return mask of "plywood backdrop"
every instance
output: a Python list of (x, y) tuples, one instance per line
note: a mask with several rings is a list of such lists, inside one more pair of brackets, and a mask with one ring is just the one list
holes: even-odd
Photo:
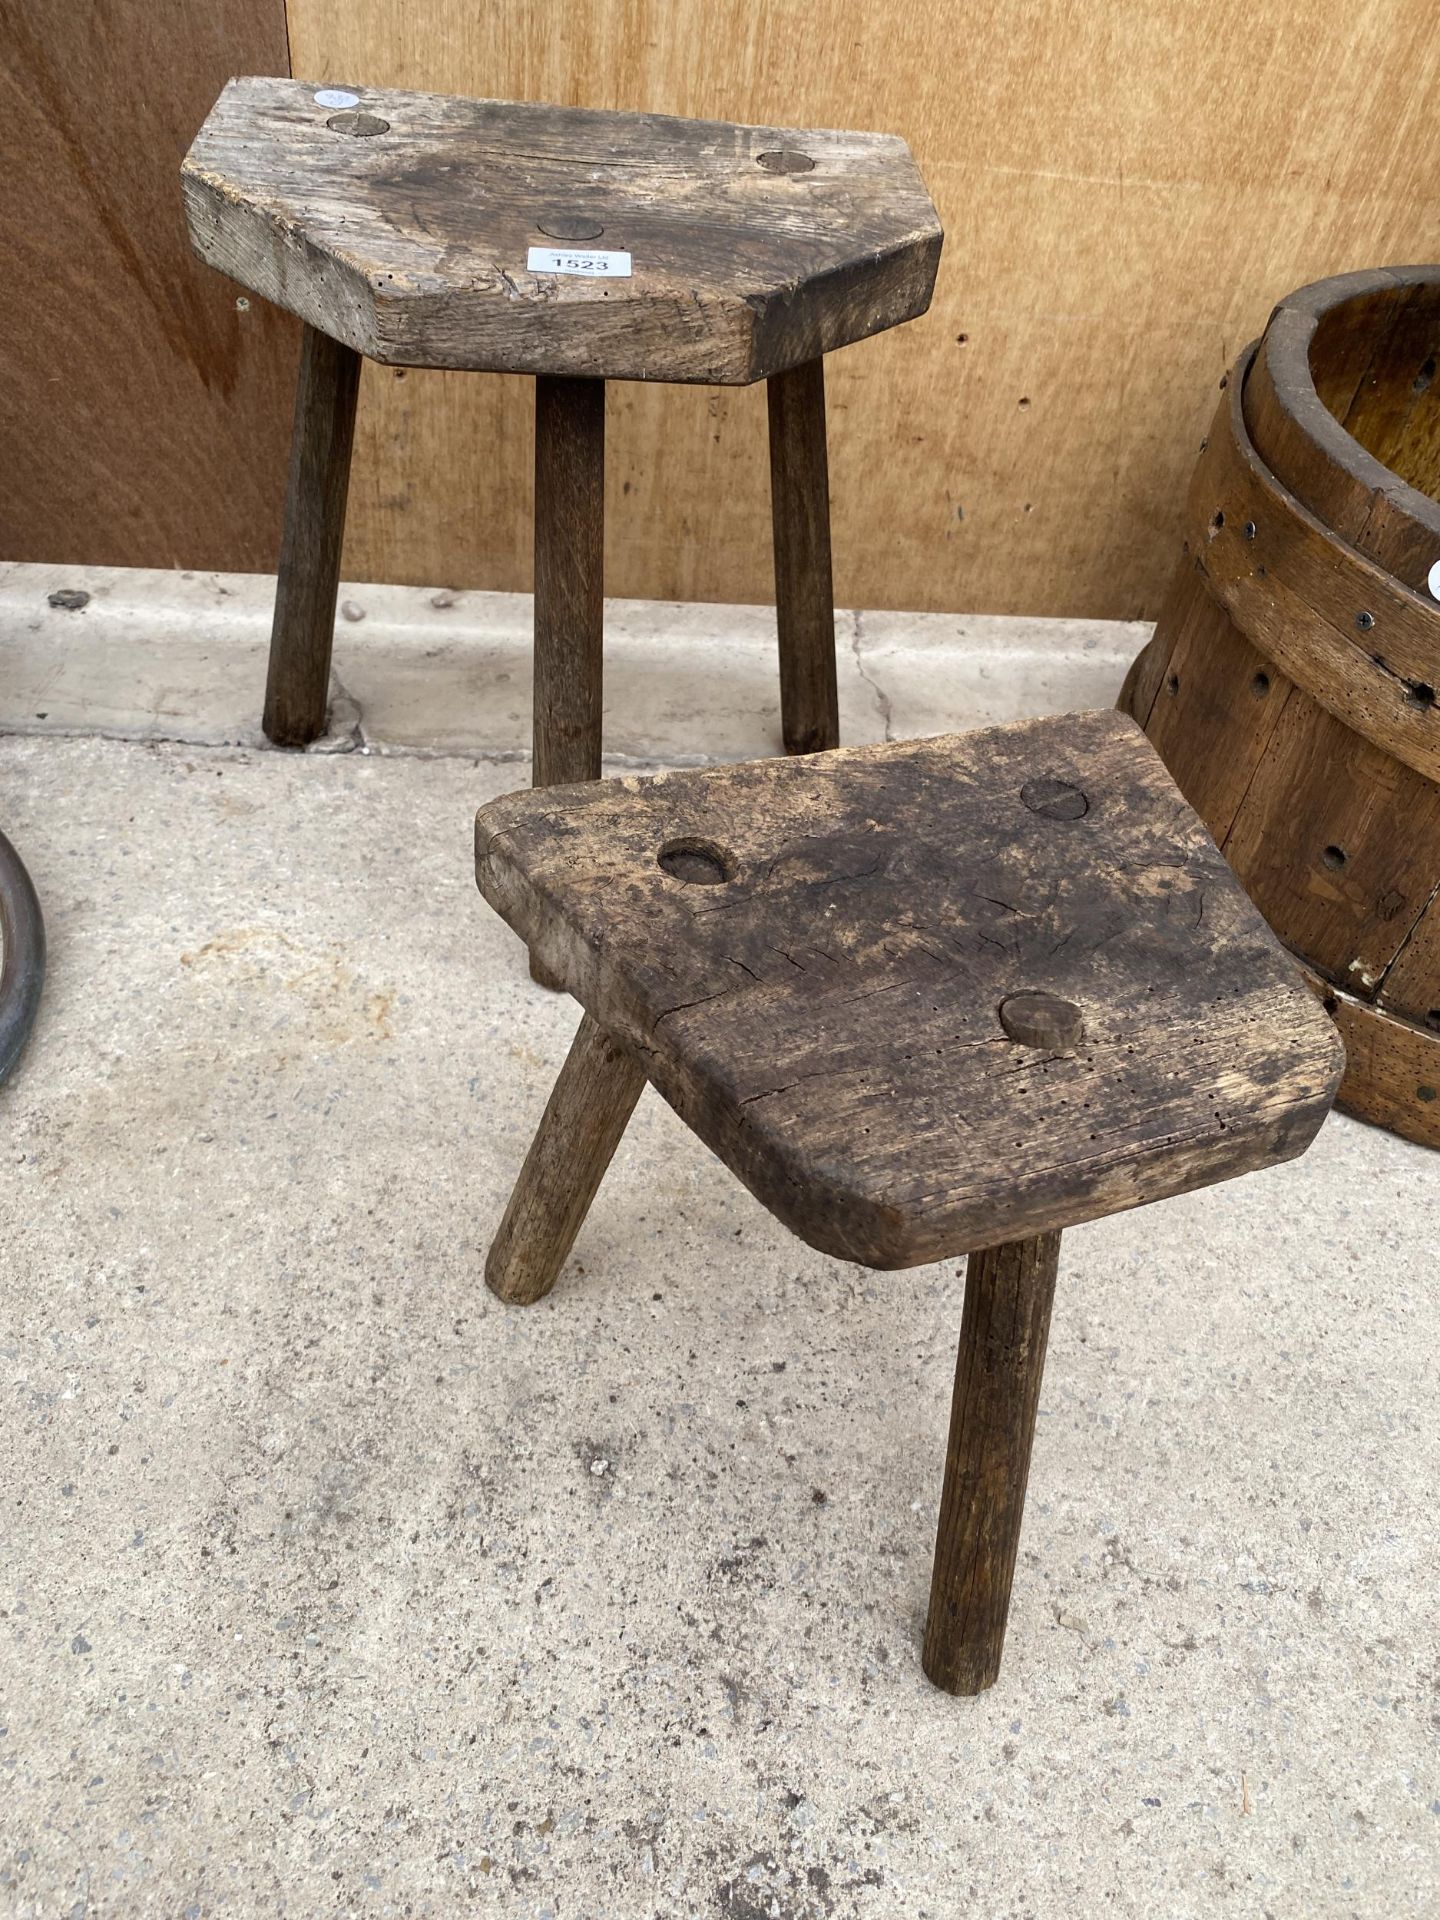
[(0, 559), (259, 570), (274, 566), (299, 326), (202, 267), (190, 254), (179, 190), (179, 161), (220, 87), (238, 65), (286, 68), (285, 0), (111, 0), (92, 6), (69, 0), (0, 0), (0, 259), (0, 461)]
[[(1435, 256), (1440, 243), (1440, 143), (1433, 131), (1440, 53), (1431, 0), (1129, 0), (897, 0), (288, 0), (292, 72), (301, 77), (794, 124), (880, 127), (909, 139), (948, 229), (936, 300), (928, 317), (831, 359), (836, 594), (851, 605), (1137, 616), (1154, 614), (1174, 554), (1182, 495), (1221, 372), (1285, 290), (1334, 270)], [(521, 382), (368, 370), (347, 565), (355, 576), (523, 587), (529, 580), (530, 396)], [(626, 388), (611, 391), (608, 590), (643, 596), (763, 600), (770, 596), (763, 393)]]

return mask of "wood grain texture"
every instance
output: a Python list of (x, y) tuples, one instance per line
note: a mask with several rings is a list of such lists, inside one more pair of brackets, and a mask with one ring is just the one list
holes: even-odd
[[(1371, 336), (1372, 355), (1347, 409), (1339, 416), (1346, 431), (1399, 485), (1423, 501), (1436, 491), (1435, 453), (1437, 396), (1434, 391), (1437, 354), (1440, 350), (1440, 266), (1396, 269), (1397, 289), (1385, 303), (1386, 325)], [(1323, 316), (1311, 349), (1312, 362), (1322, 360), (1329, 350), (1329, 338), (1335, 326), (1346, 327), (1348, 315), (1332, 310)], [(1431, 510), (1423, 513), (1427, 533), (1433, 542), (1440, 516), (1431, 503)]]
[(1357, 999), (1307, 970), (1306, 977), (1313, 993), (1329, 1012), (1345, 1048), (1348, 1065), (1336, 1102), (1346, 1111), (1425, 1146), (1440, 1147), (1440, 1031), (1428, 1030)]
[(831, 550), (824, 366), (818, 358), (768, 380), (768, 405), (775, 590), (784, 746), (791, 753), (821, 752), (839, 745), (839, 718)]
[(1166, 611), (1179, 593), (1189, 593), (1192, 584), (1189, 572), (1177, 569), (1158, 621), (1150, 639), (1135, 657), (1126, 673), (1116, 703), (1117, 710), (1133, 718), (1142, 726), (1146, 726), (1165, 674), (1171, 649)]
[[(937, 4), (885, 10), (851, 0), (575, 1), (558, 32), (552, 10), (531, 4), (478, 8), (464, 0), (289, 0), (294, 71), (306, 78), (778, 123), (883, 128), (907, 139), (948, 232), (935, 303), (926, 319), (837, 355), (828, 368), (836, 591), (840, 605), (1154, 617), (1180, 540), (1184, 493), (1216, 381), (1287, 290), (1359, 262), (1434, 258), (1440, 249), (1440, 150), (1428, 136), (1440, 70), (1440, 43), (1423, 0), (1358, 10), (1347, 0), (1274, 0), (1261, 11), (1234, 1), (1081, 9), (1064, 0), (1006, 8)], [(522, 386), (368, 370), (347, 563), (351, 577), (520, 588), (529, 586), (529, 394)], [(625, 387), (612, 400), (608, 577), (616, 594), (769, 602), (764, 400), (757, 394)]]
[(180, 158), (221, 83), (239, 64), (286, 70), (284, 0), (219, 0), (200, 8), (180, 0), (113, 0), (107, 7), (76, 6), (65, 0), (0, 0), (0, 144), (5, 182), (0, 237), (6, 268), (0, 280), (0, 438), (5, 460), (0, 557), (14, 560), (254, 571), (272, 570), (280, 532), (287, 434), (298, 337), (295, 323), (206, 271), (189, 250), (177, 183)]
[(1440, 886), (1436, 886), (1386, 970), (1376, 997), (1391, 1013), (1412, 1020), (1440, 1039)]
[(265, 734), (278, 745), (301, 748), (325, 732), (337, 594), (361, 360), (351, 349), (309, 326), (304, 329), (295, 403), (283, 537), (280, 551), (263, 720)]
[(1156, 633), (1127, 676), (1122, 704), (1138, 716), (1270, 925), (1302, 959), (1349, 1050), (1340, 1105), (1414, 1139), (1440, 1142), (1434, 1107), (1440, 1056), (1440, 736), (1436, 734), (1436, 684), (1440, 684), (1440, 615), (1426, 581), (1440, 549), (1440, 506), (1414, 483), (1436, 486), (1440, 424), (1430, 395), (1440, 357), (1440, 268), (1356, 272), (1285, 296), (1257, 348), (1242, 352), (1193, 477), (1189, 535)]
[(924, 1671), (934, 1684), (953, 1694), (975, 1694), (993, 1685), (999, 1673), (1023, 1512), (1062, 1236), (1053, 1232), (970, 1254), (923, 1652)]
[[(1294, 689), (1272, 660), (1257, 651), (1210, 594), (1204, 574), (1185, 557), (1181, 562), (1151, 645), (1155, 650), (1143, 683), (1132, 691), (1134, 717), (1143, 718), (1148, 732), (1183, 794), (1222, 846), (1246, 795), (1278, 719)], [(1223, 753), (1214, 749), (1221, 736), (1227, 744)]]
[(586, 1014), (556, 1083), (487, 1258), (485, 1277), (490, 1290), (509, 1304), (532, 1304), (551, 1291), (617, 1147), (644, 1084), (644, 1076), (626, 1053)]
[(600, 380), (542, 379), (536, 381), (535, 500), (535, 675), (533, 721), (533, 781), (538, 787), (600, 778), (603, 687), (603, 568), (605, 385)]
[[(1329, 1105), (1341, 1063), (1332, 1033), (1137, 727), (1115, 714), (1092, 714), (943, 739), (509, 796), (477, 816), (477, 875), (482, 892), (589, 1012), (627, 1048), (664, 1097), (779, 1218), (820, 1249), (875, 1266), (903, 1266), (1053, 1229), (1226, 1177), (1302, 1151)], [(1066, 1053), (1029, 1048), (1006, 1037), (997, 1009), (1018, 991), (1053, 992), (1081, 1009), (1084, 1041)]]
[[(366, 87), (360, 113), (336, 115), (303, 83), (252, 77), (229, 83), (184, 160), (183, 177), (193, 244), (211, 264), (382, 364), (630, 380), (746, 384), (917, 317), (929, 304), (941, 247), (940, 223), (904, 143), (892, 136), (597, 111)], [(599, 278), (529, 270), (529, 248), (571, 244), (629, 253), (630, 274)]]
[(1440, 268), (1401, 268), (1353, 273), (1285, 297), (1257, 347), (1242, 352), (1199, 460), (1189, 502), (1190, 532), (1157, 633), (1128, 675), (1123, 701), (1137, 715), (1269, 923), (1326, 986), (1350, 1055), (1341, 1097), (1345, 1106), (1418, 1139), (1435, 1134), (1429, 1094), (1440, 1031), (1440, 615), (1426, 578), (1440, 551), (1440, 506), (1413, 483), (1440, 483), (1440, 422), (1431, 393), (1440, 359)]
[(1264, 465), (1251, 442), (1243, 414), (1243, 389), (1255, 355), (1251, 347), (1241, 355), (1200, 458), (1190, 491), (1190, 555), (1203, 570), (1211, 594), (1255, 647), (1344, 724), (1427, 779), (1440, 779), (1440, 607), (1334, 536)]
[[(1371, 997), (1440, 882), (1440, 790), (1303, 698), (1292, 695), (1277, 720), (1223, 844), (1224, 852), (1268, 922), (1287, 945), (1361, 998)], [(1211, 734), (1211, 751), (1224, 734)]]
[[(1398, 460), (1435, 484), (1428, 414), (1440, 336), (1440, 268), (1355, 273), (1300, 290), (1282, 301), (1269, 322), (1243, 390), (1243, 416), (1257, 456), (1290, 492), (1332, 532), (1413, 590), (1426, 591), (1429, 569), (1440, 556), (1440, 504), (1385, 462)], [(1416, 453), (1407, 451), (1413, 433)]]
[[(532, 780), (537, 787), (600, 778), (602, 757), (605, 384), (602, 380), (540, 377), (535, 384), (536, 419), (534, 517), (535, 574)], [(531, 959), (532, 978), (553, 989), (558, 984), (536, 956)]]

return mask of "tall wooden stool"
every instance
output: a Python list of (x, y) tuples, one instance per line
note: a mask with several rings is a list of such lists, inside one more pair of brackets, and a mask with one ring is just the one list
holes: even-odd
[(1098, 712), (945, 738), (506, 797), (477, 816), (477, 875), (482, 892), (586, 1010), (488, 1258), (487, 1283), (506, 1302), (532, 1303), (552, 1287), (646, 1079), (776, 1217), (820, 1251), (882, 1269), (970, 1254), (924, 1655), (926, 1674), (951, 1692), (981, 1691), (999, 1672), (1062, 1228), (1288, 1159), (1308, 1146), (1334, 1096), (1343, 1057), (1331, 1026), (1133, 721)]
[(355, 92), (249, 77), (227, 84), (183, 164), (191, 242), (202, 258), (306, 322), (263, 728), (276, 743), (299, 747), (323, 733), (349, 464), (361, 356), (391, 365), (536, 375), (534, 781), (538, 785), (599, 777), (601, 746), (604, 383), (607, 379), (739, 385), (767, 379), (783, 734), (790, 753), (832, 748), (838, 740), (823, 370), (823, 355), (924, 313), (930, 301), (943, 234), (905, 142), (880, 134), (781, 129), (377, 90)]

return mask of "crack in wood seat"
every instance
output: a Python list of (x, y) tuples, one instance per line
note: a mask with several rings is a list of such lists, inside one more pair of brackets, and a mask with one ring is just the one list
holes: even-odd
[(977, 1690), (997, 1675), (1061, 1228), (1289, 1159), (1306, 1148), (1332, 1102), (1343, 1062), (1333, 1029), (1134, 722), (1105, 711), (971, 734), (510, 796), (480, 809), (475, 832), (479, 888), (587, 1012), (486, 1265), (491, 1288), (512, 1302), (538, 1299), (554, 1281), (646, 1079), (770, 1210), (815, 1248), (878, 1268), (972, 1254), (926, 1652), (927, 1673), (952, 1690)]
[[(1092, 1218), (1300, 1152), (1323, 1116), (1339, 1054), (1326, 1020), (1133, 721), (1103, 713), (976, 734), (507, 798), (482, 809), (476, 826), (479, 888), (712, 1149), (787, 1226), (821, 1250), (877, 1267), (902, 1267)], [(1009, 995), (1054, 994), (1079, 1007), (1084, 1036), (1071, 1046), (1029, 1047), (1008, 1038), (998, 1010)]]
[[(928, 307), (942, 243), (939, 221), (904, 141), (884, 134), (770, 127), (376, 89), (359, 90), (359, 108), (336, 113), (301, 81), (247, 77), (227, 85), (188, 154), (182, 176), (193, 244), (205, 260), (359, 353), (385, 364), (619, 379), (748, 384), (915, 317)], [(630, 278), (537, 274), (527, 269), (529, 247), (630, 252)]]

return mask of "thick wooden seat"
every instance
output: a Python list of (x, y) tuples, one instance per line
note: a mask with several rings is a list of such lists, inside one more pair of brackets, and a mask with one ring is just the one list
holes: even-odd
[[(337, 110), (300, 81), (243, 77), (226, 87), (187, 156), (182, 176), (194, 246), (207, 261), (361, 354), (387, 364), (620, 379), (747, 384), (919, 315), (928, 306), (941, 246), (940, 224), (904, 141), (882, 134), (775, 128), (365, 88), (353, 108)], [(530, 249), (585, 259), (627, 253), (628, 273), (534, 270)]]
[(933, 1679), (959, 1691), (990, 1684), (997, 1670), (1062, 1228), (1281, 1161), (1304, 1151), (1332, 1102), (1344, 1060), (1332, 1027), (1133, 721), (1105, 711), (965, 735), (510, 796), (481, 809), (476, 825), (479, 888), (587, 1012), (486, 1265), (490, 1286), (507, 1301), (534, 1301), (552, 1285), (646, 1078), (780, 1220), (818, 1249), (876, 1267), (894, 1267), (972, 1254), (925, 1661)]
[(506, 798), (482, 810), (476, 828), (480, 889), (704, 1140), (790, 1229), (824, 1251), (879, 1267), (906, 1266), (1106, 1214), (1301, 1151), (1325, 1112), (1339, 1055), (1327, 1022), (1133, 721), (1102, 712), (984, 733)]

